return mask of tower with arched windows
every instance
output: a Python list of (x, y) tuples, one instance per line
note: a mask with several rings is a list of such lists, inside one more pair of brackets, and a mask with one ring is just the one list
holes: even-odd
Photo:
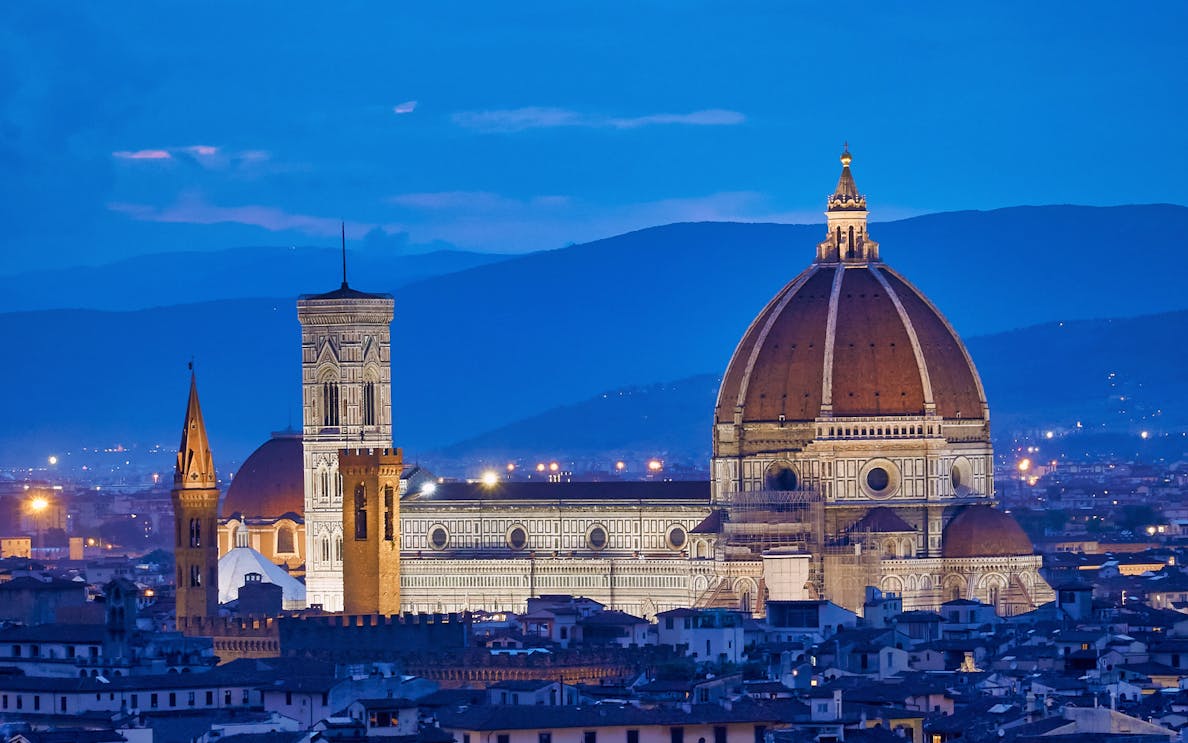
[(343, 532), (344, 611), (349, 614), (372, 614), (391, 615), (400, 613), (400, 478), (403, 467), (401, 451), (397, 449), (354, 449), (339, 451), (339, 469), (345, 492), (342, 515)]
[(339, 473), (338, 450), (348, 448), (388, 449), (392, 446), (390, 378), (390, 324), (393, 318), (394, 301), (390, 295), (366, 293), (350, 288), (344, 279), (340, 288), (329, 293), (301, 296), (297, 306), (302, 332), (303, 440), (307, 602), (320, 605), (327, 611), (343, 610), (343, 485)]
[(191, 374), (190, 392), (175, 469), (174, 486), (171, 492), (175, 525), (176, 616), (183, 633), (190, 625), (217, 614), (218, 575), (217, 570), (218, 551), (217, 542), (219, 492), (211, 452), (198, 397), (195, 376)]

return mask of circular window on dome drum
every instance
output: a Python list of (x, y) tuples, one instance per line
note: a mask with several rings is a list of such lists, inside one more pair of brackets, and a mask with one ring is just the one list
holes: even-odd
[(685, 547), (687, 540), (687, 534), (684, 528), (679, 525), (674, 525), (669, 528), (666, 534), (666, 540), (669, 547), (674, 550), (680, 550)]
[(602, 550), (608, 545), (608, 534), (605, 528), (601, 525), (594, 525), (587, 533), (587, 542), (589, 547), (594, 550)]
[(441, 524), (431, 527), (428, 538), (429, 545), (432, 549), (437, 550), (445, 549), (449, 543), (449, 531)]
[(894, 463), (886, 459), (876, 459), (866, 463), (859, 472), (859, 487), (867, 497), (876, 498), (887, 498), (892, 496), (899, 490), (900, 482), (899, 470)]
[(792, 491), (797, 489), (798, 483), (798, 477), (795, 470), (788, 461), (776, 462), (769, 466), (765, 479), (765, 489), (775, 491)]
[(958, 457), (954, 462), (951, 471), (951, 482), (954, 494), (959, 495), (964, 491), (971, 489), (973, 480), (972, 473), (972, 467), (968, 459), (964, 457)]
[(524, 527), (520, 525), (515, 525), (509, 529), (506, 536), (506, 540), (509, 547), (514, 550), (523, 550), (527, 543), (528, 536)]

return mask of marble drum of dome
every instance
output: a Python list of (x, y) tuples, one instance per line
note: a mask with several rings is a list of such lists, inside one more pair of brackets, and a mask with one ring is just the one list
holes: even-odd
[(855, 186), (847, 150), (837, 188), (828, 199), (826, 239), (817, 246), (816, 260), (784, 287), (757, 316), (743, 336), (725, 372), (715, 411), (712, 464), (714, 497), (720, 503), (752, 502), (763, 493), (783, 493), (825, 504), (825, 531), (839, 535), (874, 503), (893, 506), (919, 533), (918, 551), (939, 556), (944, 523), (960, 505), (987, 501), (993, 491), (989, 412), (983, 387), (967, 350), (944, 316), (916, 287), (880, 259), (879, 244), (868, 235), (866, 201)]

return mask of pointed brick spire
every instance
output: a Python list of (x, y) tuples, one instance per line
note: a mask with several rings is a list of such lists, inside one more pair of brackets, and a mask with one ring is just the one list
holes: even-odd
[(175, 488), (213, 488), (217, 485), (212, 456), (200, 406), (196, 384), (196, 377), (192, 370), (189, 397), (177, 459), (174, 478)]

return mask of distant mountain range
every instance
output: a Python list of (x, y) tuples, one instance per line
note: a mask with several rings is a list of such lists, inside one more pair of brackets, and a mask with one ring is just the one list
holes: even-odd
[[(341, 281), (342, 260), (340, 251), (328, 247), (242, 247), (212, 252), (176, 252), (145, 255), (105, 265), (61, 268), (0, 276), (0, 311), (18, 311), (73, 308), (123, 310), (250, 297), (287, 297), (310, 291), (310, 286), (322, 286)], [(446, 251), (406, 255), (390, 255), (374, 250), (349, 250), (348, 257), (349, 277), (392, 291), (412, 282), (504, 260), (504, 254)]]
[[(538, 446), (569, 433), (574, 449), (609, 451), (640, 447), (653, 435), (674, 455), (707, 449), (715, 376), (722, 372), (740, 335), (769, 298), (811, 261), (822, 226), (703, 223), (659, 227), (557, 250), (492, 260), (466, 256), (429, 278), (402, 285), (386, 263), (352, 273), (352, 286), (395, 293), (393, 376), (397, 441), (411, 453), (489, 449), (503, 438), (509, 448)], [(939, 214), (871, 226), (885, 259), (915, 282), (965, 335), (996, 333), (969, 343), (986, 380), (996, 426), (1057, 425), (1109, 414), (1113, 394), (1129, 389), (1146, 415), (1153, 404), (1161, 421), (1182, 420), (1184, 314), (1082, 325), (1074, 321), (1184, 310), (1181, 287), (1188, 257), (1173, 241), (1188, 233), (1188, 207), (1155, 205), (1103, 208), (1056, 206)], [(18, 462), (66, 447), (160, 443), (172, 448), (185, 399), (185, 361), (196, 358), (206, 417), (217, 455), (234, 463), (273, 431), (299, 419), (299, 337), (294, 294), (332, 289), (339, 283), (334, 250), (312, 255), (316, 266), (289, 270), (282, 259), (265, 256), (251, 269), (250, 250), (202, 256), (200, 270), (163, 258), (154, 273), (91, 269), (95, 287), (75, 293), (45, 290), (60, 305), (144, 304), (138, 310), (60, 309), (0, 313), (0, 333), (8, 345), (0, 373), (7, 409), (0, 419), (0, 464)], [(153, 308), (175, 298), (225, 297), (216, 278), (234, 273), (236, 292), (283, 285), (288, 293), (281, 299), (230, 298)], [(637, 390), (604, 415), (590, 409), (606, 390)], [(1139, 409), (1126, 403), (1111, 421), (1121, 426)], [(27, 288), (38, 281), (28, 275), (8, 279)], [(219, 263), (222, 255), (236, 256), (237, 264)]]
[[(1076, 454), (1078, 443), (1096, 436), (1092, 446), (1131, 447), (1125, 451), (1139, 451), (1139, 432), (1147, 429), (1162, 457), (1188, 457), (1188, 440), (1178, 434), (1166, 441), (1166, 432), (1188, 430), (1188, 345), (1168, 342), (1188, 335), (1188, 310), (1131, 319), (1051, 323), (1011, 332), (968, 339), (967, 345), (977, 364), (991, 403), (992, 429), (1001, 446), (1010, 446), (1012, 434), (1030, 434), (1039, 440), (1050, 430), (1057, 441), (1045, 446)], [(637, 463), (650, 457), (707, 462), (710, 456), (711, 419), (721, 374), (705, 374), (674, 382), (614, 390), (514, 422), (426, 454), (426, 462), (495, 464), (517, 459), (588, 459), (609, 463), (622, 458)], [(1104, 436), (1125, 431), (1126, 437)]]

